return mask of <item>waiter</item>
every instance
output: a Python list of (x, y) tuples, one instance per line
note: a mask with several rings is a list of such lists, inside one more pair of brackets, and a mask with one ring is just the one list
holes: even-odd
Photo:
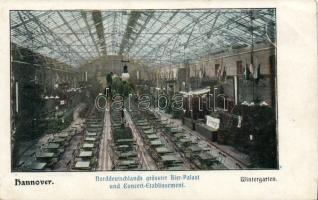
[[(111, 93), (112, 89), (111, 91), (112, 85), (112, 78), (113, 72), (111, 72), (107, 74), (106, 78), (107, 84), (108, 89), (109, 87), (109, 93), (111, 96)], [(106, 94), (106, 91), (105, 92)]]

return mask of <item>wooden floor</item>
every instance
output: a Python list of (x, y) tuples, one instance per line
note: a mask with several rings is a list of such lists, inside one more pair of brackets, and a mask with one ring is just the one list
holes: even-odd
[(111, 129), (111, 125), (109, 108), (105, 112), (104, 119), (104, 123), (103, 132), (100, 145), (100, 149), (98, 163), (98, 170), (111, 170), (112, 168), (111, 154), (111, 149), (109, 146), (109, 144), (112, 138)]

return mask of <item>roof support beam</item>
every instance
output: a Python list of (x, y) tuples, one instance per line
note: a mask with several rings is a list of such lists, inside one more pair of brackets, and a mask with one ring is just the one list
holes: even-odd
[[(11, 29), (15, 29), (21, 26), (21, 25), (26, 26), (24, 25), (28, 23), (33, 20), (29, 18), (29, 19), (21, 21), (22, 22), (11, 27)], [(38, 15), (37, 16), (38, 18), (42, 16), (47, 15), (47, 12), (44, 12)], [(13, 12), (15, 11), (10, 11)]]
[[(160, 28), (148, 39), (144, 45), (144, 46), (148, 45), (148, 44), (153, 38), (154, 37), (165, 27), (167, 26), (168, 23), (169, 24), (172, 19), (178, 14), (178, 11), (176, 11), (176, 13), (175, 11), (171, 17), (170, 15), (170, 17), (166, 24), (163, 23), (162, 23)], [(136, 55), (144, 48), (142, 47), (138, 48), (140, 49), (134, 54)]]
[[(28, 12), (28, 13), (31, 18), (38, 26), (43, 28), (50, 33), (50, 35), (58, 41), (64, 44), (66, 45), (64, 46), (68, 46), (68, 44), (62, 39), (58, 36), (49, 28), (44, 24), (39, 21), (36, 16), (35, 17), (32, 13)], [(71, 51), (75, 53), (79, 58), (85, 60), (85, 58), (84, 58), (78, 53), (77, 52), (74, 48), (68, 47)]]
[(57, 12), (58, 14), (62, 20), (68, 28), (80, 43), (92, 58), (94, 58), (94, 57), (91, 53), (87, 48), (80, 38), (78, 36), (74, 31), (67, 21), (65, 19), (62, 14), (58, 11)]
[(195, 26), (197, 23), (194, 25), (193, 26), (193, 27), (189, 35), (187, 40), (184, 45), (184, 48), (188, 48), (187, 47), (189, 43), (189, 41), (195, 28)]
[[(58, 30), (66, 24), (63, 23), (61, 24), (51, 28), (51, 30), (55, 32), (57, 34), (65, 34), (63, 33), (60, 33), (55, 30)], [(76, 34), (83, 33), (87, 30), (85, 29), (92, 28), (90, 27), (96, 25), (94, 24), (93, 24), (88, 27), (84, 27), (76, 31), (78, 33)], [(81, 18), (83, 16), (78, 15), (80, 16), (76, 16), (72, 19), (68, 21), (68, 23), (72, 23), (75, 22)], [(111, 16), (112, 15), (114, 14), (109, 14), (104, 16), (103, 16), (102, 20), (106, 19), (106, 18)], [(87, 13), (89, 11), (82, 11)], [(39, 33), (38, 35), (34, 35), (36, 36), (40, 35)], [(46, 31), (45, 34), (48, 34)], [(71, 34), (69, 33), (65, 33), (66, 34)], [(54, 11), (49, 11), (52, 12)]]
[[(52, 43), (50, 42), (56, 42), (54, 43), (58, 44), (56, 40), (50, 41), (48, 39), (46, 35), (44, 34), (43, 36), (46, 43), (45, 45), (45, 43), (44, 43), (38, 39), (39, 38), (33, 36), (33, 39), (39, 42), (44, 46), (46, 46), (46, 44), (48, 44)], [(58, 46), (59, 51), (54, 51), (57, 52), (63, 57), (65, 57), (65, 55), (58, 52), (63, 51), (61, 48), (61, 45)], [(25, 23), (24, 26), (25, 30), (31, 34), (33, 34), (27, 27)], [(24, 21), (22, 17), (20, 12), (18, 12), (19, 17), (23, 24)], [(43, 27), (39, 26), (40, 29), (42, 33), (44, 32)], [(33, 19), (29, 17), (31, 16), (25, 16), (30, 20), (31, 20)]]
[[(222, 24), (214, 28), (211, 28), (210, 30), (203, 34), (199, 36), (193, 38), (188, 42), (193, 42), (203, 37), (203, 35), (211, 35), (215, 32), (219, 30), (220, 30), (228, 25), (228, 23), (223, 23), (225, 24)], [(238, 17), (232, 17), (234, 18), (243, 19), (247, 17), (248, 16), (242, 16)], [(212, 26), (214, 27), (216, 23), (215, 24), (216, 20), (214, 20), (214, 22)], [(220, 13), (217, 13), (219, 14), (215, 17), (218, 17)], [(229, 24), (231, 24), (230, 22)]]
[(125, 49), (128, 48), (129, 48), (129, 40), (133, 31), (134, 28), (137, 23), (138, 20), (141, 14), (141, 12), (137, 11), (132, 11), (130, 14), (125, 31), (125, 32), (120, 45), (119, 55), (122, 55)]
[[(177, 32), (177, 33), (170, 37), (165, 40), (164, 42), (159, 45), (157, 46), (159, 47), (154, 48), (149, 52), (148, 52), (144, 55), (142, 56), (148, 56), (150, 55), (157, 50), (162, 47), (167, 45), (173, 38), (177, 36), (183, 32), (188, 29), (190, 29), (192, 24), (196, 23), (195, 21), (191, 21), (191, 22), (187, 24)], [(203, 16), (207, 14), (208, 13), (204, 13), (198, 17), (198, 20), (203, 17)], [(170, 48), (169, 48), (167, 49), (172, 49)]]
[(252, 28), (254, 29), (254, 34), (260, 37), (264, 37), (262, 35), (257, 32), (255, 32), (255, 27), (253, 27), (248, 26), (241, 22), (238, 21), (240, 20), (235, 20), (230, 18), (229, 20), (230, 20), (234, 23), (238, 25), (238, 26), (237, 28), (245, 32), (250, 32)]
[(102, 55), (107, 55), (107, 51), (105, 39), (104, 29), (102, 15), (101, 11), (92, 11), (92, 17), (95, 25), (96, 31), (99, 41), (100, 42), (98, 42), (102, 50)]
[(153, 16), (153, 12), (150, 12), (147, 17), (141, 28), (140, 28), (138, 32), (132, 40), (131, 44), (129, 44), (128, 51), (129, 52), (130, 48), (131, 50), (133, 46), (138, 38), (140, 34), (146, 27), (148, 23), (152, 17)]
[(94, 37), (93, 36), (91, 29), (91, 28), (88, 23), (87, 19), (87, 15), (86, 12), (82, 11), (81, 10), (81, 14), (87, 28), (92, 41), (96, 50), (96, 53), (97, 51), (99, 57), (101, 57), (101, 55), (100, 50), (99, 50), (96, 42)]

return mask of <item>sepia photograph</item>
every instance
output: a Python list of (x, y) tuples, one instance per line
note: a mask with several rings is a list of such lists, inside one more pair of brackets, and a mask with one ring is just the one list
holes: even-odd
[(232, 170), (279, 170), (277, 91), (276, 8), (205, 8), (203, 9), (169, 9), (59, 10), (10, 10), (10, 88), (11, 172), (67, 172), (116, 171), (163, 171)]

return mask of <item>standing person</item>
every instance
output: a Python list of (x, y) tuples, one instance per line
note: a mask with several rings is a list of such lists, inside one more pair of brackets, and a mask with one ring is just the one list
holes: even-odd
[(109, 91), (110, 97), (111, 95), (112, 89), (111, 91), (112, 85), (112, 80), (113, 72), (111, 72), (107, 74), (106, 78), (107, 84), (108, 89), (109, 87)]

